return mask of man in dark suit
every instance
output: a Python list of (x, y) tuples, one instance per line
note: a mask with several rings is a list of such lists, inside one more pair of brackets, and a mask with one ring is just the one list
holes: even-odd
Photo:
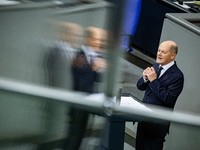
[[(184, 82), (184, 78), (183, 74), (177, 66), (175, 60), (178, 50), (177, 44), (172, 41), (165, 41), (159, 45), (157, 56), (157, 62), (151, 67), (146, 68), (143, 72), (143, 77), (138, 80), (137, 85), (138, 89), (145, 91), (143, 102), (149, 104), (166, 107), (167, 108), (173, 109), (175, 105), (176, 101), (182, 90)], [(169, 128), (170, 122), (164, 123), (163, 124), (156, 122), (147, 122), (143, 121), (138, 123), (136, 142), (136, 150), (162, 150), (165, 139), (166, 134), (169, 132)], [(160, 69), (162, 72), (158, 73)]]
[[(105, 43), (102, 43), (103, 33), (104, 30), (99, 28), (93, 27), (88, 27), (85, 32), (84, 39), (84, 45), (82, 45), (80, 51), (77, 52), (72, 63), (73, 91), (85, 92), (89, 94), (96, 92), (94, 88), (95, 88), (95, 82), (99, 80), (100, 75), (105, 68), (106, 67), (106, 63), (102, 53), (103, 51), (104, 46), (102, 47)], [(67, 150), (78, 150), (81, 145), (82, 139), (84, 138), (90, 113), (80, 108), (73, 107), (71, 110), (71, 125), (69, 131), (69, 138), (64, 149)]]
[(74, 90), (76, 91), (80, 91), (90, 93), (98, 92), (99, 91), (95, 91), (95, 82), (100, 80), (100, 76), (106, 66), (106, 62), (104, 58), (104, 50), (102, 46), (104, 44), (102, 41), (104, 34), (103, 29), (94, 27), (88, 27), (85, 32), (84, 45), (82, 45), (81, 50), (82, 51), (78, 52), (72, 64), (72, 69), (74, 85)]

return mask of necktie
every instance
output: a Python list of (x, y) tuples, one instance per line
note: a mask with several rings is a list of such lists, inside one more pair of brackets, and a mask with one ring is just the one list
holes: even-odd
[(159, 78), (161, 71), (163, 68), (161, 65), (157, 70), (156, 74), (157, 72), (157, 78)]

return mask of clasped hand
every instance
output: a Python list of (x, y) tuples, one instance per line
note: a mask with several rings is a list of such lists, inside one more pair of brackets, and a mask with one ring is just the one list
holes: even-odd
[(92, 64), (92, 70), (95, 71), (100, 71), (106, 68), (106, 61), (103, 59), (98, 57), (96, 58), (95, 58), (94, 62)]
[(145, 80), (149, 80), (151, 82), (157, 78), (157, 75), (154, 68), (152, 67), (147, 67), (143, 72), (143, 78), (144, 76)]

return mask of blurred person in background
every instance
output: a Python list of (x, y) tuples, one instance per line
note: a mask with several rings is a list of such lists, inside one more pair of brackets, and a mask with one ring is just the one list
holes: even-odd
[[(99, 90), (95, 91), (95, 82), (99, 82), (101, 79), (101, 75), (105, 69), (106, 67), (106, 60), (104, 59), (105, 55), (106, 37), (106, 31), (100, 28), (92, 27), (87, 27), (85, 30), (84, 35), (83, 44), (80, 49), (76, 54), (72, 63), (73, 91), (85, 92), (89, 94), (91, 94), (98, 91)], [(81, 145), (82, 149), (87, 149), (88, 143), (84, 143), (85, 145), (81, 144), (86, 132), (87, 128), (87, 125), (90, 115), (91, 117), (90, 113), (80, 108), (73, 107), (71, 110), (71, 123), (69, 131), (69, 137), (67, 141), (66, 145), (64, 149), (67, 150), (78, 150)], [(96, 145), (97, 147), (100, 145)]]
[(93, 27), (88, 27), (85, 32), (84, 43), (85, 44), (81, 46), (81, 51), (77, 53), (77, 54), (72, 64), (72, 68), (74, 85), (74, 90), (79, 91), (87, 92), (90, 93), (94, 93), (94, 90), (95, 82), (100, 80), (100, 76), (103, 71), (105, 70), (106, 66), (106, 60), (104, 59), (105, 55), (105, 38), (106, 34), (104, 29)]
[[(71, 66), (73, 60), (76, 55), (77, 51), (79, 51), (81, 44), (82, 46), (83, 29), (81, 25), (75, 23), (58, 21), (54, 20), (47, 20), (48, 25), (49, 23), (48, 30), (48, 39), (47, 44), (45, 48), (47, 49), (47, 53), (45, 57), (45, 70), (47, 67), (48, 79), (48, 85), (53, 87), (62, 89), (63, 90), (72, 90), (73, 85), (72, 78)], [(71, 107), (72, 106), (68, 105), (62, 109), (57, 105), (49, 103), (47, 103), (46, 106), (46, 110), (48, 115), (48, 119), (46, 125), (46, 130), (48, 134), (50, 134), (57, 130), (59, 130), (59, 126), (56, 121), (59, 114), (63, 114), (63, 112), (65, 113), (66, 117), (62, 120), (65, 125), (64, 129), (66, 129), (66, 133), (61, 133), (67, 136), (69, 135), (70, 131), (69, 131), (74, 124), (71, 124), (72, 117), (71, 116)], [(65, 144), (66, 140), (65, 138), (63, 143), (57, 145), (56, 142), (50, 145), (46, 144), (42, 145), (41, 148), (42, 150), (51, 149), (48, 147), (56, 147), (63, 148)]]
[(54, 23), (57, 27), (56, 31), (57, 31), (56, 35), (56, 39), (52, 47), (49, 48), (49, 51), (47, 56), (47, 60), (46, 60), (49, 78), (49, 82), (50, 86), (72, 90), (73, 85), (72, 87), (73, 82), (72, 81), (71, 64), (74, 58), (76, 53), (80, 47), (82, 43), (82, 37), (83, 31), (82, 27), (78, 24), (67, 22), (54, 22)]
[[(173, 110), (175, 104), (178, 97), (182, 91), (184, 82), (184, 78), (183, 74), (176, 64), (175, 59), (178, 52), (178, 47), (176, 43), (172, 41), (165, 41), (160, 44), (158, 49), (157, 56), (157, 62), (151, 67), (146, 68), (143, 72), (143, 76), (138, 80), (137, 85), (138, 89), (145, 91), (143, 102), (147, 104), (162, 106)], [(136, 140), (136, 150), (162, 150), (166, 135), (169, 131), (170, 122), (162, 123), (154, 122), (156, 121), (148, 122), (143, 121), (138, 123), (137, 133)]]

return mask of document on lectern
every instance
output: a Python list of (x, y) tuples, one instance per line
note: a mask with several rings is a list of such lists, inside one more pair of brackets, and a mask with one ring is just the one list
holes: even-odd
[(147, 107), (140, 102), (139, 102), (132, 97), (130, 96), (126, 97), (128, 96), (123, 96), (121, 97), (120, 106), (130, 107), (134, 109), (142, 110), (147, 111), (153, 111)]
[[(137, 100), (133, 98), (135, 97), (129, 96), (121, 96), (120, 101), (120, 106), (130, 107), (134, 109), (142, 110), (147, 111), (153, 111), (150, 109), (140, 102)], [(97, 94), (93, 94), (89, 95), (87, 99), (95, 101), (95, 102), (104, 103), (105, 106), (107, 106), (107, 105), (111, 107), (114, 106), (112, 105), (118, 101), (117, 99), (116, 101), (116, 97), (110, 98), (109, 97), (109, 101), (106, 101), (107, 98), (104, 93), (95, 93)], [(111, 103), (108, 103), (109, 102)]]

